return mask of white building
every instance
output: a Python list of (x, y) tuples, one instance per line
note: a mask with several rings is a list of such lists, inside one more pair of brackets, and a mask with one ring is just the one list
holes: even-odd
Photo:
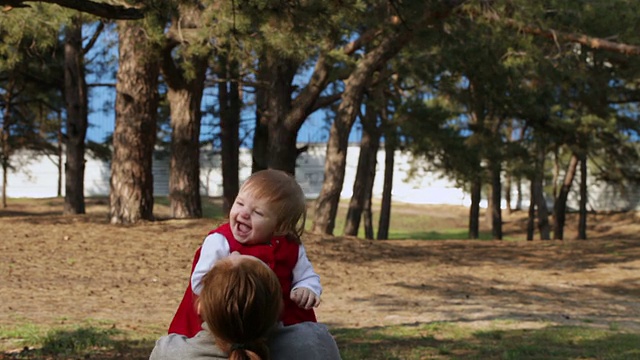
[[(395, 164), (392, 195), (394, 201), (421, 204), (445, 204), (469, 206), (470, 196), (440, 173), (422, 170), (417, 171), (413, 177), (409, 176), (411, 165), (411, 154), (397, 151), (395, 155)], [(16, 170), (10, 170), (8, 175), (7, 196), (11, 198), (27, 197), (34, 198), (57, 197), (58, 169), (55, 160), (45, 156), (33, 157), (22, 151), (11, 159)], [(593, 182), (589, 187), (589, 197), (588, 208), (600, 210), (640, 210), (640, 189), (636, 187), (621, 189), (603, 183)], [(324, 161), (326, 148), (324, 144), (311, 144), (307, 152), (300, 155), (297, 160), (296, 177), (309, 199), (318, 197), (324, 177)], [(107, 196), (109, 192), (110, 164), (86, 155), (84, 191), (86, 196)], [(205, 196), (218, 197), (222, 195), (222, 176), (220, 155), (204, 150), (201, 153), (201, 194)], [(154, 158), (153, 166), (154, 184), (154, 196), (168, 196), (169, 180), (169, 158), (158, 153)], [(344, 198), (351, 198), (360, 149), (356, 144), (348, 147), (345, 179), (341, 195)], [(377, 164), (373, 192), (374, 198), (381, 198), (384, 174), (384, 150), (379, 150), (377, 158)], [(251, 154), (249, 149), (240, 149), (240, 177), (241, 181), (251, 174)], [(577, 209), (577, 181), (568, 202), (570, 208)], [(523, 184), (524, 194), (523, 206), (528, 206), (528, 185)], [(513, 202), (517, 197), (515, 192), (512, 196)], [(481, 206), (487, 206), (484, 200)], [(64, 195), (64, 184), (61, 189)]]
[[(395, 201), (414, 203), (450, 204), (463, 205), (468, 201), (468, 197), (462, 190), (455, 187), (454, 183), (434, 173), (424, 173), (409, 179), (409, 155), (397, 151), (393, 185), (393, 197)], [(57, 197), (58, 171), (56, 160), (43, 156), (32, 157), (23, 152), (12, 158), (16, 170), (10, 170), (8, 174), (7, 196), (13, 198), (25, 197), (36, 198)], [(296, 177), (309, 199), (317, 197), (321, 189), (324, 175), (325, 144), (310, 145), (308, 151), (300, 155), (297, 161)], [(86, 196), (107, 196), (109, 192), (110, 163), (86, 156), (84, 190)], [(214, 197), (222, 196), (222, 176), (220, 155), (204, 150), (201, 155), (201, 170), (200, 174), (202, 195)], [(168, 196), (169, 184), (169, 157), (158, 154), (154, 159), (153, 165), (154, 185), (154, 196)], [(350, 146), (347, 153), (347, 167), (345, 173), (345, 181), (341, 196), (347, 198), (351, 198), (359, 154), (359, 146)], [(373, 196), (381, 198), (383, 183), (384, 161), (384, 150), (379, 150)], [(240, 177), (241, 181), (251, 174), (251, 154), (249, 149), (240, 149)], [(64, 172), (61, 178), (64, 184)], [(61, 193), (64, 195), (64, 185)]]

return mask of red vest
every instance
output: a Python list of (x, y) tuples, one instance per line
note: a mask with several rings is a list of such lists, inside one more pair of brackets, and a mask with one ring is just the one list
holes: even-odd
[[(283, 236), (273, 237), (269, 244), (244, 245), (235, 240), (228, 223), (227, 223), (208, 233), (220, 233), (227, 239), (231, 252), (237, 251), (244, 255), (252, 255), (262, 260), (276, 273), (282, 288), (284, 308), (281, 320), (285, 326), (307, 321), (317, 322), (314, 309), (306, 310), (299, 307), (290, 298), (293, 276), (293, 269), (298, 261), (299, 245)], [(178, 333), (191, 338), (201, 330), (201, 320), (196, 312), (194, 304), (196, 297), (192, 290), (190, 283), (169, 328), (169, 333)], [(192, 272), (199, 259), (201, 248), (197, 248), (192, 265)]]

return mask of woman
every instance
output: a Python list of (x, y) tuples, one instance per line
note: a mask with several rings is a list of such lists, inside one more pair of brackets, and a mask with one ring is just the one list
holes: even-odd
[(277, 277), (263, 262), (254, 257), (232, 253), (229, 257), (219, 260), (202, 280), (202, 291), (197, 304), (198, 312), (204, 321), (203, 330), (191, 338), (176, 334), (171, 334), (158, 339), (149, 360), (184, 359), (232, 359), (236, 360), (299, 359), (341, 359), (335, 342), (325, 327), (319, 323), (306, 322), (284, 327), (276, 324), (283, 308), (281, 287)]

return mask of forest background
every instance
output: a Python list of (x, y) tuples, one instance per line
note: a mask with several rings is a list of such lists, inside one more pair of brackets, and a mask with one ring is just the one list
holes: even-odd
[[(215, 145), (222, 155), (223, 187), (221, 210), (224, 214), (238, 190), (238, 154), (244, 113), (253, 113), (252, 139), (253, 171), (269, 167), (294, 173), (296, 157), (306, 149), (297, 147), (299, 127), (315, 112), (322, 110), (330, 121), (323, 187), (313, 204), (310, 232), (324, 237), (333, 234), (337, 221), (349, 135), (357, 119), (362, 126), (361, 153), (353, 194), (344, 218), (345, 235), (358, 235), (362, 222), (365, 238), (389, 238), (393, 183), (386, 181), (374, 235), (370, 177), (378, 147), (386, 149), (385, 168), (392, 172), (395, 150), (406, 149), (428, 161), (416, 161), (415, 167), (438, 167), (472, 194), (465, 233), (470, 240), (480, 238), (480, 200), (487, 197), (491, 239), (502, 240), (505, 220), (500, 205), (512, 186), (528, 186), (532, 199), (525, 222), (525, 239), (565, 239), (566, 198), (575, 181), (580, 193), (576, 238), (588, 239), (587, 176), (632, 189), (638, 180), (638, 93), (640, 5), (637, 1), (408, 1), (129, 1), (120, 5), (90, 1), (54, 0), (34, 2), (4, 0), (1, 21), (0, 71), (2, 126), (0, 145), (4, 190), (15, 153), (22, 149), (65, 155), (59, 166), (65, 173), (63, 213), (69, 216), (87, 213), (82, 181), (85, 152), (107, 157), (111, 164), (111, 190), (107, 204), (109, 224), (124, 225), (155, 219), (151, 166), (154, 149), (164, 146), (171, 158), (169, 216), (174, 219), (198, 219), (204, 215), (199, 189), (199, 158), (203, 112), (212, 111), (219, 131)], [(87, 74), (116, 71), (115, 131), (104, 144), (87, 141), (89, 86)], [(118, 32), (118, 65), (85, 56), (109, 26)], [(201, 107), (206, 88), (216, 88), (217, 104), (211, 109)], [(545, 198), (553, 198), (551, 214)], [(3, 207), (10, 205), (3, 192)]]

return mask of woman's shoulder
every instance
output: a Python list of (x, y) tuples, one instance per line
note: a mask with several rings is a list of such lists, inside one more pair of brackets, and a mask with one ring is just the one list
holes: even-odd
[(213, 339), (210, 333), (206, 331), (201, 331), (190, 339), (185, 336), (177, 334), (171, 334), (163, 336), (157, 340), (149, 359), (154, 360), (187, 359), (197, 360), (212, 359), (228, 359), (228, 355), (223, 352), (214, 344)]
[(275, 330), (270, 339), (269, 346), (273, 360), (286, 359), (329, 360), (339, 360), (341, 357), (336, 342), (326, 326), (324, 324), (313, 322), (304, 322), (288, 326), (282, 326)]

